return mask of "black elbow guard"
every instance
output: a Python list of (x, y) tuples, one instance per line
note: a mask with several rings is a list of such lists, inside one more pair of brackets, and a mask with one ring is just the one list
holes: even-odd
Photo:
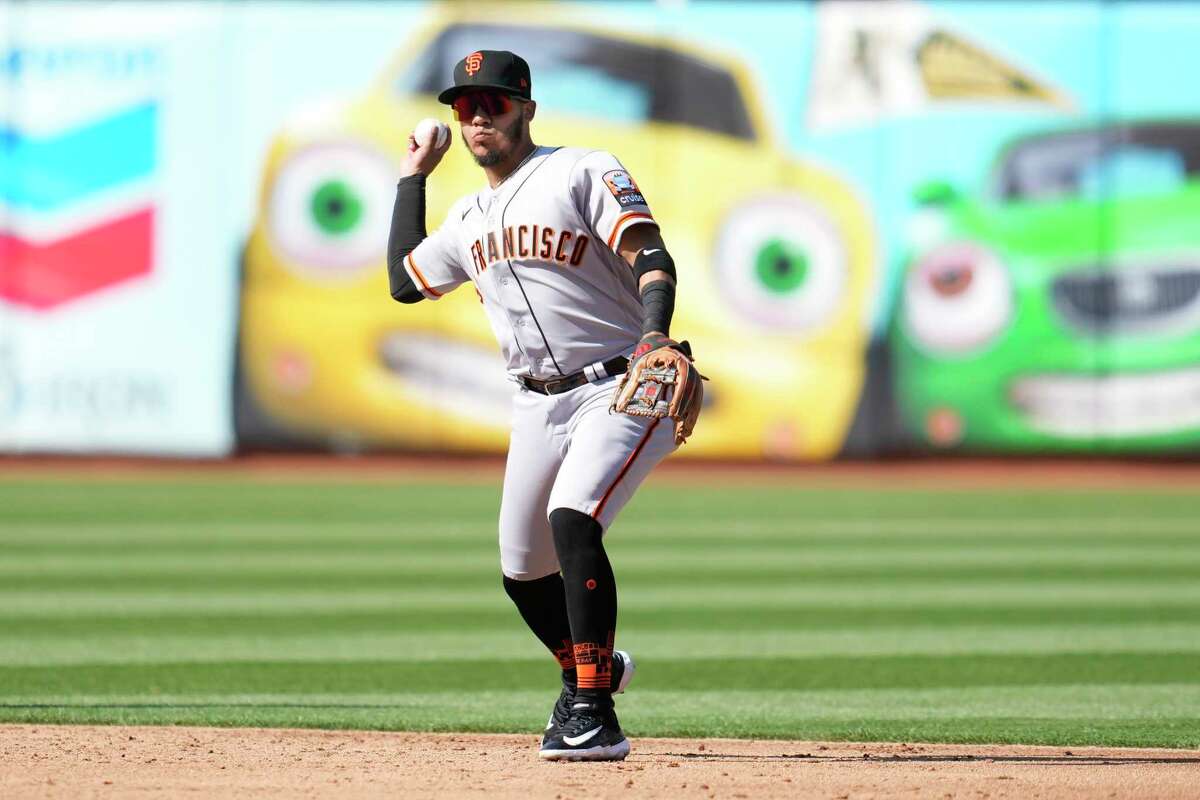
[(635, 258), (633, 269), (636, 277), (639, 282), (644, 275), (653, 271), (660, 270), (668, 274), (673, 281), (677, 279), (676, 272), (673, 260), (669, 253), (663, 248), (648, 248), (640, 251)]

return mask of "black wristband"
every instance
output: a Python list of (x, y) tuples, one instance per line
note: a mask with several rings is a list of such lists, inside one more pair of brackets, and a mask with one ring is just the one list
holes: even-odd
[(413, 251), (426, 237), (425, 217), (426, 213), (425, 188), (426, 178), (424, 174), (417, 173), (403, 178), (398, 182), (396, 200), (394, 206), (388, 243), (387, 262), (390, 288), (392, 297), (400, 302), (414, 303), (425, 297), (412, 281), (403, 265), (403, 259)]
[(656, 331), (660, 332), (665, 335), (669, 334), (669, 327), (673, 314), (675, 302), (675, 285), (672, 281), (658, 280), (650, 283), (643, 288), (641, 292), (643, 311), (642, 335)]

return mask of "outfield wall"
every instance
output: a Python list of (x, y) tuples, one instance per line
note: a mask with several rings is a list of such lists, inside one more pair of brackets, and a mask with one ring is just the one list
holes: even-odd
[[(0, 451), (128, 452), (217, 456), (241, 447), (503, 451), (510, 389), (475, 293), (466, 288), (435, 304), (401, 307), (389, 300), (383, 258), (398, 159), (415, 120), (448, 114), (433, 98), (456, 60), (474, 49), (514, 48), (533, 65), (538, 142), (609, 148), (623, 160), (648, 198), (681, 271), (675, 332), (693, 343), (712, 398), (685, 456), (816, 460), (904, 451), (1196, 453), (1200, 444), (1200, 90), (1190, 78), (1200, 66), (1200, 6), (1174, 2), (594, 3), (516, 6), (421, 3), (0, 3)], [(437, 225), (454, 198), (479, 186), (478, 168), (456, 147), (430, 183), (429, 227)]]

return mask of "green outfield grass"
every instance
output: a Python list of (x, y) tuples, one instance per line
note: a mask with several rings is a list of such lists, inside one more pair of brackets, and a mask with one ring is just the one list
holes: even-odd
[[(1200, 511), (1191, 492), (876, 491), (705, 485), (693, 494), (661, 483), (644, 488), (611, 531), (609, 546), (621, 588), (618, 645), (632, 651), (640, 664), (636, 682), (617, 707), (632, 735), (702, 735), (870, 740), (1200, 746)], [(208, 724), (536, 732), (557, 695), (557, 667), (522, 625), (501, 588), (494, 541), (499, 487), (375, 482), (327, 483), (170, 477), (146, 482), (13, 479), (0, 482), (0, 721)]]

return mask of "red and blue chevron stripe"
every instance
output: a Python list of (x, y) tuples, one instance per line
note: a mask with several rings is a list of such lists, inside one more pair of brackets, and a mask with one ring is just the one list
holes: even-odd
[(155, 212), (148, 185), (157, 167), (157, 104), (145, 103), (69, 129), (51, 134), (27, 134), (13, 127), (0, 129), (0, 299), (42, 311), (152, 271)]

